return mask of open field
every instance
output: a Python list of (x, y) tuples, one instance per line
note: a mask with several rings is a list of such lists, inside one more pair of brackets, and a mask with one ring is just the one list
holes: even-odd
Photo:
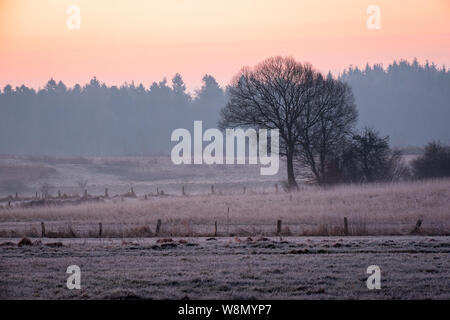
[[(39, 159), (3, 157), (0, 164), (8, 175), (2, 176), (4, 186), (24, 187), (18, 198), (4, 198), (0, 205), (0, 299), (64, 299), (68, 298), (83, 299), (304, 299), (450, 299), (450, 179), (359, 185), (346, 185), (322, 188), (304, 184), (298, 192), (286, 193), (282, 190), (282, 173), (276, 177), (260, 177), (259, 168), (242, 166), (234, 168), (204, 166), (184, 168), (172, 167), (165, 158), (101, 158)], [(382, 272), (382, 290), (368, 290), (366, 286), (366, 268), (371, 265), (379, 265)], [(67, 290), (67, 267), (74, 264), (82, 269), (82, 290)], [(33, 199), (33, 194), (43, 182), (54, 186), (53, 196), (46, 199)], [(82, 198), (76, 184), (77, 179), (88, 179), (88, 195)], [(22, 236), (30, 237), (34, 244), (19, 247), (17, 243)], [(281, 233), (276, 238), (278, 220), (282, 221)], [(423, 223), (411, 236), (418, 219)], [(348, 232), (344, 232), (344, 216), (348, 221)], [(157, 220), (161, 222), (160, 232), (156, 234)], [(56, 189), (67, 196), (55, 197)], [(45, 234), (42, 238), (41, 222), (45, 224)], [(104, 187), (109, 189), (109, 197), (104, 196)], [(181, 186), (185, 186), (186, 196), (181, 194)], [(127, 194), (132, 186), (136, 194)]]
[[(135, 239), (128, 241), (114, 239), (45, 239), (32, 246), (17, 247), (17, 239), (1, 239), (0, 244), (0, 299), (142, 299), (339, 299), (450, 299), (450, 237), (320, 237), (249, 239), (245, 238), (201, 238), (175, 239), (171, 242), (158, 243), (155, 239)], [(66, 289), (67, 267), (74, 264), (81, 267), (81, 290), (70, 290)], [(378, 265), (381, 270), (381, 290), (368, 290), (366, 284), (367, 277), (366, 270), (369, 265)], [(61, 242), (62, 246), (46, 246), (56, 241)]]
[(232, 193), (180, 196), (149, 196), (146, 201), (141, 194), (134, 198), (105, 198), (93, 203), (88, 202), (77, 205), (51, 206), (41, 206), (29, 208), (14, 207), (0, 210), (0, 237), (41, 236), (41, 222), (45, 222), (48, 237), (98, 237), (98, 225), (101, 221), (103, 227), (102, 237), (153, 237), (158, 219), (162, 221), (160, 236), (209, 236), (214, 234), (214, 225), (217, 221), (219, 236), (237, 235), (242, 236), (275, 235), (277, 219), (283, 220), (282, 234), (286, 236), (329, 235), (344, 235), (343, 217), (348, 217), (348, 230), (350, 235), (408, 235), (413, 229), (418, 219), (423, 221), (419, 234), (438, 235), (450, 235), (450, 179), (432, 181), (338, 186), (325, 189), (311, 186), (305, 187), (298, 192), (288, 193), (262, 192)]
[(249, 190), (258, 191), (273, 190), (275, 184), (285, 180), (285, 163), (281, 161), (279, 173), (273, 176), (260, 176), (260, 165), (174, 165), (168, 156), (128, 157), (74, 157), (68, 158), (17, 156), (0, 155), (0, 198), (17, 193), (22, 196), (34, 196), (36, 192), (40, 193), (42, 184), (45, 183), (52, 187), (50, 191), (54, 196), (59, 189), (64, 194), (83, 194), (77, 183), (83, 180), (87, 182), (86, 190), (91, 194), (104, 194), (105, 187), (109, 189), (111, 195), (122, 194), (129, 191), (131, 186), (139, 194), (156, 192), (157, 188), (168, 194), (180, 195), (181, 191), (181, 186), (184, 185), (188, 194), (204, 194), (209, 192), (211, 184), (214, 184), (218, 192), (242, 191), (244, 185)]

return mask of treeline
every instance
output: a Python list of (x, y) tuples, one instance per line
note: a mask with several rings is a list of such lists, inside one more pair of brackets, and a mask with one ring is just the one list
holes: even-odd
[(373, 127), (380, 131), (380, 135), (388, 135), (392, 144), (400, 147), (413, 146), (422, 146), (433, 140), (439, 140), (446, 144), (450, 144), (450, 72), (444, 67), (438, 67), (433, 63), (420, 64), (416, 59), (412, 62), (405, 61), (394, 62), (385, 68), (381, 65), (366, 66), (363, 70), (353, 66), (343, 72), (340, 79), (348, 83), (352, 88), (359, 114), (358, 127)]
[[(191, 128), (194, 120), (203, 120), (204, 128), (217, 126), (221, 110), (228, 101), (227, 94), (212, 76), (204, 75), (202, 87), (193, 94), (189, 94), (181, 76), (177, 74), (169, 82), (165, 79), (148, 87), (132, 83), (119, 86), (108, 86), (94, 78), (86, 85), (76, 85), (69, 88), (62, 82), (51, 79), (42, 89), (37, 90), (23, 86), (14, 88), (9, 85), (0, 90), (0, 154), (25, 154), (63, 156), (79, 155), (86, 156), (168, 154), (171, 148), (170, 135), (173, 129), (181, 127)], [(417, 60), (410, 62), (402, 60), (384, 68), (380, 65), (367, 66), (363, 69), (351, 67), (343, 72), (339, 79), (349, 84), (352, 89), (358, 113), (357, 127), (361, 129), (367, 127), (376, 128), (382, 137), (389, 136), (391, 145), (401, 147), (422, 146), (431, 141), (442, 141), (445, 145), (450, 144), (450, 74), (445, 67), (438, 67), (432, 63), (419, 64)]]
[(177, 73), (172, 79), (170, 84), (165, 79), (146, 88), (141, 84), (137, 86), (133, 83), (120, 86), (108, 86), (94, 78), (84, 86), (76, 85), (69, 88), (62, 82), (51, 79), (42, 89), (36, 91), (23, 85), (14, 89), (8, 84), (0, 93), (0, 154), (69, 156), (74, 155), (96, 155), (100, 156), (115, 155), (130, 155), (167, 154), (171, 148), (170, 135), (173, 129), (181, 127), (191, 128), (194, 120), (203, 120), (203, 127), (216, 127), (220, 110), (226, 103), (225, 92), (211, 75), (204, 75), (202, 87), (193, 94), (189, 94), (181, 76)]

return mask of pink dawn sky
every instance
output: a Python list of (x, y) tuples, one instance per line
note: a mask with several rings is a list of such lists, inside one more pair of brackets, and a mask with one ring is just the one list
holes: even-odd
[[(182, 75), (190, 91), (198, 88), (205, 73), (213, 75), (222, 86), (228, 84), (234, 74), (244, 65), (253, 65), (265, 58), (276, 55), (290, 55), (301, 61), (309, 61), (320, 71), (338, 73), (351, 64), (363, 67), (367, 62), (388, 64), (394, 60), (418, 58), (421, 63), (427, 59), (441, 65), (450, 65), (450, 0), (409, 1), (397, 0), (276, 0), (162, 0), (0, 0), (0, 88), (9, 83), (14, 86), (24, 84), (37, 88), (42, 86), (52, 77), (71, 86), (76, 83), (84, 84), (94, 76), (109, 85), (127, 82), (143, 83), (147, 87), (154, 81), (159, 81), (166, 76), (169, 80), (177, 71)], [(381, 30), (369, 30), (365, 24), (370, 15), (365, 11), (371, 5), (377, 5), (381, 10)], [(70, 30), (66, 25), (69, 15), (66, 11), (71, 4), (80, 7), (80, 29)]]

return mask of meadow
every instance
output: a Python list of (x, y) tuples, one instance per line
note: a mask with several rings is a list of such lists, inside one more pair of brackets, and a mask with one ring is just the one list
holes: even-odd
[[(247, 190), (245, 194), (240, 188), (233, 192), (222, 192), (216, 189), (214, 193), (186, 195), (174, 194), (137, 194), (133, 196), (101, 197), (94, 201), (85, 201), (75, 205), (44, 205), (27, 208), (13, 203), (10, 208), (0, 209), (0, 235), (4, 237), (37, 236), (41, 235), (41, 222), (45, 223), (48, 235), (55, 237), (98, 237), (98, 224), (102, 223), (102, 237), (142, 237), (155, 236), (157, 221), (161, 220), (160, 236), (211, 236), (215, 234), (225, 236), (234, 236), (276, 235), (278, 219), (282, 221), (281, 234), (285, 236), (332, 235), (409, 235), (419, 219), (422, 223), (417, 233), (427, 235), (450, 235), (450, 179), (437, 180), (359, 185), (345, 185), (323, 188), (312, 186), (305, 186), (297, 192), (286, 193), (278, 189), (277, 193), (272, 185), (272, 192)], [(348, 222), (347, 232), (344, 229), (344, 216)]]
[[(324, 188), (302, 181), (300, 191), (287, 193), (283, 189), (283, 176), (260, 177), (258, 167), (245, 166), (227, 167), (204, 166), (174, 167), (163, 157), (95, 158), (56, 158), (2, 157), (0, 167), (9, 174), (0, 177), (4, 181), (21, 181), (14, 187), (23, 186), (16, 199), (14, 190), (4, 190), (0, 204), (0, 299), (299, 299), (449, 299), (450, 207), (450, 179), (369, 184), (338, 185)], [(65, 286), (67, 277), (66, 267), (73, 264), (80, 266), (82, 273), (82, 290), (68, 290)], [(382, 269), (382, 290), (368, 290), (366, 268), (374, 263)], [(43, 182), (53, 187), (43, 201), (40, 187)], [(85, 197), (77, 184), (77, 180), (87, 180)]]

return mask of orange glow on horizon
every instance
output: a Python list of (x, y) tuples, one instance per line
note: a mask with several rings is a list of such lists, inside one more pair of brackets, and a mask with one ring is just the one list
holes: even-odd
[[(190, 90), (199, 86), (203, 73), (213, 74), (222, 85), (226, 85), (235, 73), (244, 65), (253, 65), (267, 57), (275, 55), (292, 55), (298, 60), (311, 62), (318, 70), (338, 73), (351, 64), (361, 66), (367, 63), (389, 63), (394, 60), (418, 58), (422, 62), (428, 59), (440, 65), (450, 65), (450, 2), (446, 0), (412, 1), (367, 0), (319, 1), (277, 0), (248, 0), (244, 1), (184, 0), (148, 1), (140, 0), (0, 0), (0, 86), (24, 84), (38, 88), (43, 86), (51, 76), (70, 85), (87, 82), (93, 75), (110, 85), (134, 81), (148, 86), (154, 81), (160, 81), (164, 76), (171, 77), (177, 72), (181, 73)], [(73, 3), (81, 8), (81, 30), (70, 30), (66, 27), (67, 7)], [(381, 9), (381, 30), (366, 29), (367, 6), (377, 4)]]

